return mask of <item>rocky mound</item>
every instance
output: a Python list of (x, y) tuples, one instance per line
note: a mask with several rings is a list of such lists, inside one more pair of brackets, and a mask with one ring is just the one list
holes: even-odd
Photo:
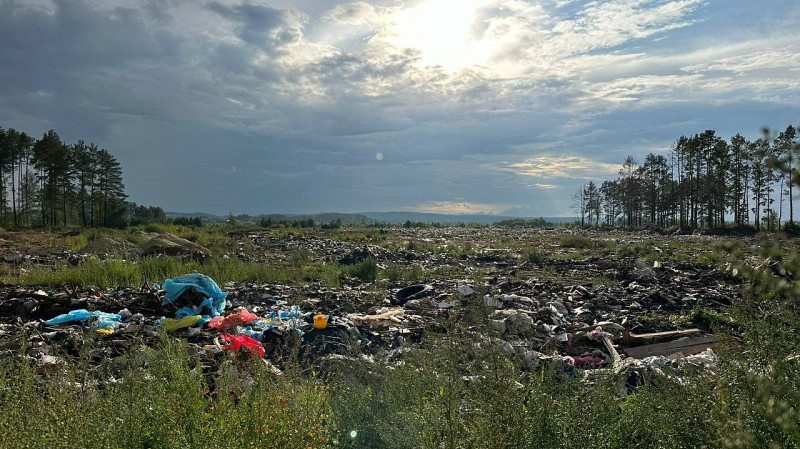
[(81, 251), (81, 253), (88, 254), (94, 254), (103, 257), (134, 258), (142, 256), (142, 251), (135, 245), (125, 240), (109, 238), (99, 238), (88, 243)]
[(201, 260), (210, 256), (211, 252), (207, 249), (188, 240), (181, 238), (169, 233), (160, 234), (140, 246), (143, 255), (148, 256), (159, 255), (161, 254), (171, 256), (187, 256), (192, 258)]

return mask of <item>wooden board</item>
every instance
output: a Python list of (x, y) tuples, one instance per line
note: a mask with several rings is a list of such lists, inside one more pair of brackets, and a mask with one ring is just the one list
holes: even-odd
[(623, 340), (626, 344), (635, 343), (653, 342), (661, 340), (674, 339), (694, 334), (701, 333), (700, 329), (693, 328), (693, 329), (680, 330), (676, 331), (668, 331), (643, 334), (628, 334), (623, 330)]
[(679, 352), (688, 355), (699, 353), (712, 346), (716, 340), (714, 336), (703, 336), (705, 337), (684, 338), (664, 343), (640, 346), (624, 349), (624, 352), (630, 357), (641, 359), (650, 356), (665, 356)]

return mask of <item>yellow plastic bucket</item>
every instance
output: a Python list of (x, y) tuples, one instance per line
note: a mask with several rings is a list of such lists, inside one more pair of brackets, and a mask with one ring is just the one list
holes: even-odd
[(327, 326), (328, 319), (328, 315), (320, 314), (318, 314), (314, 316), (314, 327), (317, 329), (325, 329)]

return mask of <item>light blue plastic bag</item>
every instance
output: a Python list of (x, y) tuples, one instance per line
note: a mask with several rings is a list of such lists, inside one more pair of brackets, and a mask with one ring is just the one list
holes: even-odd
[(106, 328), (111, 327), (115, 328), (121, 324), (121, 316), (117, 314), (113, 314), (99, 311), (96, 311), (92, 313), (97, 319), (95, 325), (98, 329), (102, 329)]
[[(205, 300), (193, 310), (196, 311), (204, 307), (210, 309), (210, 317), (216, 317), (223, 313), (225, 308), (225, 300), (227, 296), (227, 292), (223, 292), (215, 282), (209, 277), (205, 275), (197, 273), (193, 273), (166, 280), (163, 285), (166, 294), (163, 300), (163, 304), (167, 304), (174, 301), (190, 288), (193, 288), (211, 300), (210, 306)], [(190, 310), (187, 308), (181, 310), (187, 314)]]
[(115, 328), (121, 324), (121, 316), (117, 314), (113, 314), (99, 311), (90, 312), (85, 309), (77, 309), (69, 312), (69, 313), (60, 315), (45, 322), (48, 325), (56, 325), (71, 322), (81, 322), (91, 318), (96, 318), (95, 327), (102, 329), (110, 327), (115, 327)]
[(78, 310), (73, 310), (66, 314), (62, 314), (44, 322), (48, 325), (56, 325), (65, 323), (70, 322), (80, 321), (84, 321), (92, 317), (92, 313), (85, 309), (76, 309)]

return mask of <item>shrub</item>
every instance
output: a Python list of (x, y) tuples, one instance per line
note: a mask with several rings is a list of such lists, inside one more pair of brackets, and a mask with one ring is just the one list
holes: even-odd
[(595, 246), (593, 241), (587, 237), (576, 235), (564, 235), (559, 238), (559, 242), (560, 246), (568, 248), (581, 249), (586, 249), (591, 248)]
[(347, 271), (350, 276), (355, 277), (364, 282), (372, 282), (377, 278), (378, 270), (377, 262), (371, 257), (367, 257), (366, 259), (349, 267)]

